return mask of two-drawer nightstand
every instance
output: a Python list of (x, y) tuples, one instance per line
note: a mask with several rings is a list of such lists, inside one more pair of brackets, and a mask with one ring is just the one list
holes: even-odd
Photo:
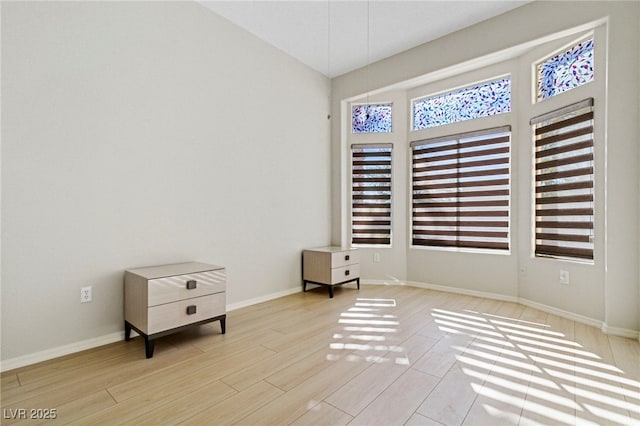
[(132, 328), (145, 338), (146, 357), (150, 359), (153, 355), (154, 339), (180, 331), (187, 327), (199, 325), (220, 320), (222, 334), (226, 333), (226, 273), (224, 267), (194, 262), (176, 264), (132, 269), (125, 272), (124, 285), (124, 300), (125, 340), (129, 341)]
[(304, 250), (303, 253), (303, 291), (306, 291), (307, 283), (317, 284), (327, 286), (329, 291), (329, 297), (333, 299), (334, 293), (334, 286), (356, 281), (358, 290), (360, 288), (359, 265), (359, 253), (357, 249), (331, 246)]

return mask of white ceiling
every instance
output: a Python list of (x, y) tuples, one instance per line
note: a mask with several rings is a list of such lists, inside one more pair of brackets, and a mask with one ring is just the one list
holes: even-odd
[(203, 5), (318, 71), (330, 77), (334, 77), (382, 59), (521, 6), (532, 0), (474, 1), (397, 0), (303, 0), (287, 1), (199, 0)]

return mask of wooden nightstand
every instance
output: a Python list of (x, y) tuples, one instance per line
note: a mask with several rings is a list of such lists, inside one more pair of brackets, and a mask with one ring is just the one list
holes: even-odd
[(124, 298), (125, 340), (129, 341), (132, 328), (145, 338), (146, 357), (150, 359), (153, 355), (154, 339), (180, 331), (187, 327), (199, 325), (220, 320), (222, 333), (226, 333), (226, 272), (224, 267), (192, 262), (132, 269), (125, 272), (124, 285)]
[(330, 246), (304, 250), (303, 253), (303, 291), (306, 291), (306, 287), (307, 283), (317, 284), (327, 286), (329, 291), (329, 297), (333, 299), (334, 293), (334, 286), (356, 281), (358, 290), (360, 288), (359, 265), (359, 254), (358, 249)]

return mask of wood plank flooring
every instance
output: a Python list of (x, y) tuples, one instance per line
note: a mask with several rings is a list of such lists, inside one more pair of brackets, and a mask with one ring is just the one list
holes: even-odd
[[(107, 425), (117, 424), (298, 425), (565, 425), (640, 424), (640, 345), (637, 341), (606, 335), (592, 327), (517, 304), (402, 286), (363, 286), (359, 291), (349, 285), (337, 288), (335, 297), (329, 300), (325, 289), (319, 288), (227, 313), (227, 334), (221, 335), (218, 322), (157, 340), (154, 358), (145, 359), (143, 341), (140, 337), (2, 373), (2, 424), (50, 424)], [(56, 419), (28, 419), (31, 409), (56, 409)]]

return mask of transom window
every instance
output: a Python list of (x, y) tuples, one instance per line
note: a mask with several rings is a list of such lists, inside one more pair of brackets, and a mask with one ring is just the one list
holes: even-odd
[(352, 133), (388, 133), (392, 131), (392, 103), (386, 103), (382, 104), (370, 104), (352, 105)]
[(537, 100), (540, 101), (575, 88), (594, 80), (594, 40), (591, 38), (577, 44), (570, 49), (562, 53), (552, 57), (536, 65), (537, 75)]
[(412, 242), (414, 246), (449, 247), (505, 250), (509, 249), (510, 159), (510, 126), (412, 142), (412, 191), (413, 195), (412, 210)]
[(414, 100), (412, 104), (412, 130), (417, 130), (504, 113), (511, 111), (511, 78), (502, 78), (477, 85), (438, 95)]

